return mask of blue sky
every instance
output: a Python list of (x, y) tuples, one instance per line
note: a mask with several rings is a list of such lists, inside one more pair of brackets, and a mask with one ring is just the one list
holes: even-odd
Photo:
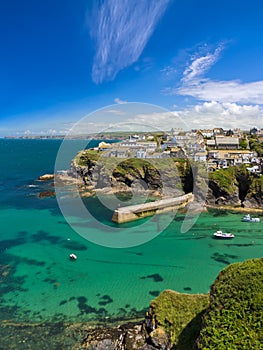
[[(261, 0), (212, 0), (44, 0), (1, 0), (0, 5), (0, 43), (1, 47), (0, 62), (0, 136), (22, 134), (65, 133), (82, 117), (90, 114), (90, 131), (99, 131), (107, 126), (114, 111), (119, 109), (111, 107), (111, 116), (105, 112), (98, 121), (92, 112), (113, 104), (122, 105), (126, 102), (137, 102), (155, 104), (171, 112), (167, 118), (167, 113), (137, 113), (127, 119), (165, 129), (169, 129), (182, 119), (190, 128), (206, 128), (214, 126), (229, 128), (239, 127), (243, 128), (262, 127), (263, 103), (263, 4)], [(125, 121), (124, 113), (119, 120)]]

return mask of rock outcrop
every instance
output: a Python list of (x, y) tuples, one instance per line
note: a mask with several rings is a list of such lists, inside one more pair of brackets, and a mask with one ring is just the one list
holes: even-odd
[(38, 179), (42, 181), (46, 181), (54, 179), (54, 174), (46, 174), (39, 176), (39, 178)]
[(107, 193), (143, 191), (147, 190), (158, 195), (167, 196), (179, 196), (189, 192), (193, 192), (197, 201), (205, 202), (210, 205), (227, 206), (254, 208), (263, 208), (263, 176), (252, 174), (248, 171), (244, 165), (238, 166), (234, 166), (207, 174), (204, 167), (198, 163), (190, 162), (186, 159), (135, 159), (133, 158), (125, 160), (118, 158), (103, 157), (103, 153), (97, 151), (89, 150), (80, 152), (72, 161), (71, 172), (72, 176), (82, 179), (83, 185), (91, 189), (99, 189), (103, 190)]
[(184, 194), (184, 182), (182, 178), (185, 174), (174, 163), (171, 159), (164, 159), (160, 160), (156, 159), (137, 159), (135, 158), (124, 160), (118, 158), (102, 157), (100, 152), (90, 151), (82, 151), (73, 159), (71, 167), (71, 171), (72, 176), (82, 179), (84, 185), (93, 187), (95, 189), (103, 189), (107, 192), (123, 192), (136, 191), (138, 192), (146, 190), (150, 192), (162, 195), (178, 196)]
[(246, 167), (242, 166), (234, 166), (229, 168), (219, 170), (210, 174), (209, 179), (209, 190), (207, 198), (207, 202), (208, 204), (224, 206), (240, 206), (246, 208), (263, 208), (263, 177), (253, 174), (246, 170)]

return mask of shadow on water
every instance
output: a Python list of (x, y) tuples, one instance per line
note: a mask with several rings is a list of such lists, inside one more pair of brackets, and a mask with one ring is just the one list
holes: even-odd
[(221, 253), (215, 253), (211, 256), (211, 260), (212, 258), (213, 260), (218, 262), (221, 263), (228, 265), (232, 263), (234, 261), (230, 261), (230, 259), (234, 260), (238, 259), (238, 256), (234, 255), (232, 255), (224, 253), (223, 254)]
[(81, 243), (75, 241), (69, 240), (71, 241), (64, 241), (66, 240), (58, 236), (52, 235), (45, 231), (41, 230), (31, 236), (31, 238), (32, 242), (37, 243), (45, 241), (51, 244), (54, 244), (62, 246), (64, 248), (72, 250), (81, 251), (87, 250), (87, 246)]
[(156, 297), (162, 292), (158, 291), (149, 291), (149, 295), (154, 296), (152, 297)]
[(157, 273), (155, 274), (150, 275), (146, 276), (140, 277), (140, 279), (153, 279), (154, 282), (162, 282), (164, 280), (162, 276), (159, 274)]

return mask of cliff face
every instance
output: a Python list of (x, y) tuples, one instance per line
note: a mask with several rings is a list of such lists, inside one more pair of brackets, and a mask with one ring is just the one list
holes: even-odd
[[(71, 174), (74, 176), (82, 179), (84, 185), (90, 186), (95, 189), (105, 189), (105, 191), (117, 192), (126, 191), (124, 192), (135, 191), (143, 191), (147, 190), (158, 194), (174, 196), (183, 195), (185, 192), (186, 177), (190, 176), (186, 169), (185, 164), (176, 164), (170, 159), (129, 159), (125, 159), (104, 157), (99, 153), (95, 151), (83, 151), (78, 154), (76, 158), (72, 161)], [(187, 183), (188, 188), (191, 181)]]
[(207, 174), (201, 173), (205, 170), (195, 163), (191, 165), (187, 160), (181, 159), (126, 159), (103, 157), (102, 153), (97, 151), (89, 150), (78, 153), (72, 162), (71, 172), (75, 176), (82, 179), (84, 185), (96, 189), (103, 189), (107, 192), (116, 192), (143, 191), (148, 190), (162, 195), (177, 196), (187, 193), (193, 192), (194, 184), (197, 188), (195, 196), (206, 200), (207, 204), (216, 205), (220, 205), (239, 206), (251, 208), (263, 208), (263, 176), (258, 177), (248, 172), (244, 166), (234, 167), (219, 170), (209, 174), (208, 189), (208, 194), (204, 189), (207, 178)]
[(263, 208), (263, 176), (259, 177), (252, 174), (248, 172), (244, 166), (240, 166), (238, 167), (233, 167), (225, 169), (222, 169), (210, 174), (209, 179), (209, 191), (207, 201), (210, 204), (229, 205), (236, 206), (241, 205), (242, 207), (255, 208)]

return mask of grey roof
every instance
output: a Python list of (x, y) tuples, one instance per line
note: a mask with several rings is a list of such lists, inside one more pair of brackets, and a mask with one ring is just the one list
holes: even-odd
[(216, 137), (216, 144), (229, 145), (237, 145), (239, 144), (239, 140), (238, 137)]

